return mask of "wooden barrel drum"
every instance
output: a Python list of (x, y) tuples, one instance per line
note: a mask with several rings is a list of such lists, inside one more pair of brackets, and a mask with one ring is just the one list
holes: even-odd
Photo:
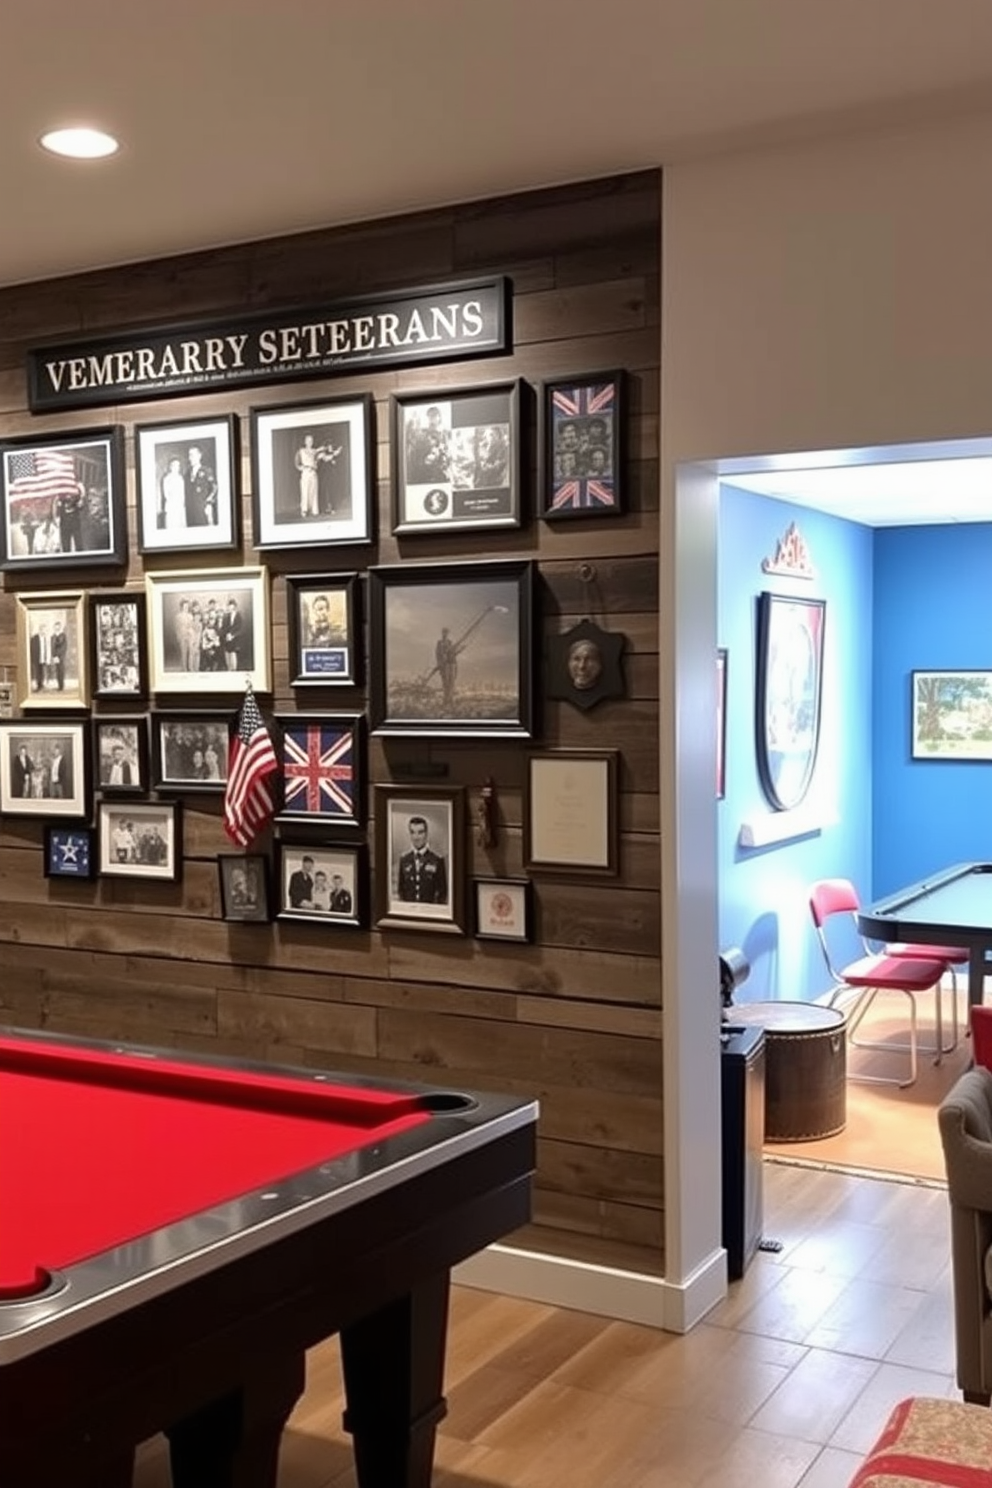
[(765, 1136), (768, 1141), (797, 1142), (829, 1137), (843, 1130), (846, 1123), (846, 1019), (843, 1012), (816, 1004), (786, 1001), (766, 1001), (732, 1006), (728, 1013), (729, 1024), (763, 1027), (765, 1034), (766, 1077), (765, 1086)]

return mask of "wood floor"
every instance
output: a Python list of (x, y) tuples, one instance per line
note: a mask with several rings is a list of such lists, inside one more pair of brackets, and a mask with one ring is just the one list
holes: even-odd
[[(686, 1337), (462, 1288), (455, 1289), (447, 1371), (449, 1413), (440, 1430), (434, 1488), (843, 1488), (895, 1401), (909, 1394), (954, 1395), (947, 1200), (941, 1188), (771, 1162), (766, 1164), (765, 1234), (783, 1243), (778, 1254), (760, 1253), (724, 1301)], [(332, 1341), (310, 1355), (307, 1390), (285, 1434), (279, 1488), (354, 1488), (350, 1446), (340, 1427), (342, 1408), (336, 1346)], [(141, 1448), (135, 1488), (165, 1488), (169, 1480), (162, 1444), (157, 1439)]]

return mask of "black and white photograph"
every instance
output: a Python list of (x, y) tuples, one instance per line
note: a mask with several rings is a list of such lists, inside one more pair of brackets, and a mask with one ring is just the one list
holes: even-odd
[(376, 923), (382, 926), (418, 927), (464, 934), (464, 885), (463, 881), (464, 793), (460, 787), (436, 787), (414, 790), (396, 786), (377, 786), (375, 811)]
[(373, 406), (371, 398), (365, 395), (355, 398), (251, 410), (254, 538), (256, 548), (271, 548), (371, 542), (373, 533), (374, 443), (372, 427)]
[(88, 624), (91, 648), (91, 690), (93, 698), (141, 698), (147, 692), (147, 648), (144, 593), (129, 591), (110, 593), (90, 591)]
[(233, 414), (218, 419), (137, 425), (135, 431), (139, 537), (140, 552), (235, 549), (239, 539), (239, 518), (236, 473), (238, 464), (237, 419)]
[(181, 865), (181, 817), (179, 803), (126, 803), (114, 801), (99, 801), (97, 817), (99, 844), (99, 876), (104, 877), (119, 877), (175, 881), (179, 878)]
[(532, 564), (519, 562), (372, 568), (369, 573), (371, 671), (370, 716), (374, 734), (445, 737), (498, 736), (529, 737), (533, 729)]
[(228, 772), (230, 724), (235, 714), (185, 713), (168, 714), (157, 712), (152, 715), (153, 765), (153, 786), (158, 791), (184, 792), (222, 790), (227, 780)]
[(422, 393), (394, 395), (391, 404), (394, 533), (404, 533), (471, 528), (518, 527), (521, 523), (522, 460), (520, 380), (499, 385), (439, 393), (425, 399)]
[(85, 826), (70, 827), (49, 825), (44, 828), (44, 846), (43, 873), (46, 878), (67, 878), (87, 881), (95, 877), (96, 868), (95, 834), (92, 828)]
[(355, 928), (364, 925), (367, 869), (365, 846), (340, 846), (329, 844), (297, 844), (281, 841), (277, 844), (278, 856), (279, 905), (277, 916), (280, 920), (306, 920)]
[(2, 521), (0, 567), (9, 570), (92, 567), (123, 564), (127, 551), (123, 446), (123, 434), (120, 425), (54, 437), (21, 439), (2, 445)]
[(260, 854), (231, 854), (218, 854), (218, 866), (221, 912), (221, 917), (226, 921), (245, 923), (267, 923), (271, 918), (269, 867), (268, 857)]
[(359, 581), (357, 573), (326, 575), (286, 575), (290, 677), (292, 686), (350, 686), (360, 681), (362, 653), (358, 611)]
[(102, 717), (93, 720), (94, 765), (96, 782), (103, 796), (145, 794), (148, 789), (148, 742), (147, 721), (144, 716)]
[(545, 384), (542, 390), (541, 430), (542, 516), (546, 520), (617, 515), (623, 510), (622, 463), (623, 374), (619, 370), (572, 377)]
[(151, 690), (155, 693), (243, 693), (248, 680), (257, 693), (271, 691), (267, 570), (259, 567), (146, 574)]
[(19, 667), (26, 681), (21, 698), (21, 710), (77, 710), (90, 704), (85, 618), (85, 596), (83, 590), (17, 595), (17, 647)]
[(82, 722), (64, 723), (10, 722), (0, 724), (0, 810), (9, 815), (48, 818), (59, 817), (85, 819), (89, 814), (90, 781), (87, 725)]

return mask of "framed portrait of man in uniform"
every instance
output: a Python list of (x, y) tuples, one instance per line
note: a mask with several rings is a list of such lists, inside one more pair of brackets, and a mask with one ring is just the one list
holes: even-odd
[(384, 785), (376, 787), (375, 825), (376, 829), (376, 927), (417, 928), (460, 934), (465, 934), (464, 851), (464, 793), (461, 787), (407, 787)]

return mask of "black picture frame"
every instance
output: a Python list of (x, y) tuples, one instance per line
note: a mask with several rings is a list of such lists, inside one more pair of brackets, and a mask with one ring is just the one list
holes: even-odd
[(776, 810), (789, 810), (799, 805), (807, 793), (814, 774), (820, 735), (823, 659), (826, 600), (804, 599), (763, 591), (758, 598), (756, 707), (755, 724), (758, 775), (767, 799)]
[(413, 391), (394, 394), (390, 403), (393, 533), (400, 535), (474, 529), (516, 528), (522, 526), (524, 485), (523, 381), (517, 378), (506, 382), (431, 392)]
[(541, 385), (539, 426), (540, 514), (546, 522), (622, 515), (625, 507), (626, 405), (625, 375), (622, 369), (566, 376)]
[(152, 782), (156, 793), (169, 794), (223, 793), (228, 774), (230, 737), (235, 714), (217, 710), (156, 710), (151, 714), (152, 766)]
[[(49, 820), (56, 819), (89, 821), (91, 813), (92, 789), (88, 722), (81, 720), (42, 721), (27, 719), (0, 722), (0, 811), (6, 816)], [(53, 779), (65, 773), (64, 783)]]
[[(535, 726), (533, 646), (534, 614), (533, 564), (528, 560), (516, 561), (382, 567), (369, 569), (369, 612), (371, 667), (368, 705), (373, 734), (412, 737), (531, 737)], [(432, 633), (425, 635), (425, 617), (429, 617)]]
[(92, 881), (96, 874), (96, 834), (90, 826), (66, 826), (49, 824), (44, 827), (43, 861), (43, 875), (47, 878), (70, 879), (81, 881)]
[(21, 437), (0, 443), (0, 569), (7, 571), (52, 570), (123, 566), (127, 556), (124, 447), (123, 427), (116, 425), (51, 435)]
[(530, 943), (533, 937), (533, 883), (525, 878), (476, 877), (473, 881), (473, 934), (475, 939), (499, 941), (505, 943)]
[(92, 699), (137, 700), (146, 698), (148, 689), (148, 655), (146, 597), (143, 590), (89, 591), (89, 624), (91, 695)]
[[(375, 923), (377, 928), (411, 929), (465, 935), (465, 793), (463, 787), (412, 786), (377, 785), (375, 789)], [(413, 861), (416, 849), (425, 854), (419, 869)]]
[(99, 853), (98, 877), (177, 882), (182, 875), (182, 814), (180, 801), (133, 802), (113, 799), (97, 802), (97, 822)]
[(272, 917), (271, 888), (269, 858), (263, 854), (222, 853), (217, 856), (219, 890), (221, 917), (224, 921), (235, 923), (269, 923)]
[(362, 682), (363, 656), (359, 574), (353, 573), (286, 575), (286, 599), (289, 653), (290, 683), (294, 688), (354, 686)]
[(109, 716), (99, 715), (91, 721), (94, 781), (102, 796), (108, 798), (146, 795), (149, 788), (148, 727), (146, 714)]
[(375, 468), (374, 404), (370, 394), (250, 409), (254, 546), (259, 550), (303, 547), (369, 544), (374, 538), (376, 477)]
[(615, 749), (562, 749), (535, 752), (528, 756), (523, 808), (523, 858), (526, 871), (578, 877), (615, 877), (619, 872), (619, 751)]
[[(277, 920), (308, 922), (348, 929), (359, 929), (367, 926), (368, 904), (368, 873), (367, 848), (364, 843), (344, 844), (325, 842), (299, 842), (280, 838), (276, 843), (277, 863)], [(335, 895), (345, 895), (338, 908), (332, 907)], [(309, 888), (304, 882), (309, 877)]]
[(237, 476), (240, 462), (238, 418), (233, 413), (214, 418), (136, 424), (134, 432), (139, 544), (141, 554), (233, 550), (240, 545), (240, 499)]
[(364, 740), (364, 716), (360, 714), (311, 714), (281, 714), (276, 716), (281, 803), (277, 815), (277, 821), (318, 825), (327, 828), (356, 828), (363, 825), (365, 812)]

